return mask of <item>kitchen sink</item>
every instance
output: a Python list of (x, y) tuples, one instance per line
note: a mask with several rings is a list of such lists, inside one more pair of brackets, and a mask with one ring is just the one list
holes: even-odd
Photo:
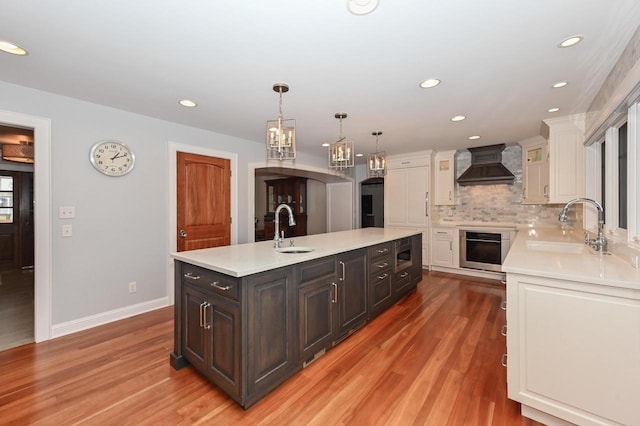
[(585, 254), (590, 252), (589, 248), (585, 244), (581, 243), (562, 242), (552, 241), (528, 240), (526, 242), (527, 248), (533, 250), (558, 253), (577, 254)]
[(298, 247), (292, 246), (294, 247), (289, 247), (276, 249), (276, 251), (281, 253), (296, 254), (308, 253), (314, 251), (314, 249), (309, 247)]

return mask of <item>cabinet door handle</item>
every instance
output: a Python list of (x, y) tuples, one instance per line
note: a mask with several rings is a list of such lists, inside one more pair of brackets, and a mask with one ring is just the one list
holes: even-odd
[(211, 329), (211, 325), (207, 323), (207, 319), (206, 312), (207, 308), (211, 307), (211, 304), (207, 302), (207, 303), (204, 304), (203, 309), (203, 314), (204, 318), (203, 321), (204, 327), (202, 328), (209, 330), (207, 329)]
[(453, 200), (452, 199), (452, 191), (449, 191), (449, 201)]
[(382, 280), (386, 279), (389, 275), (385, 273), (385, 274), (378, 276), (379, 279)]
[(204, 326), (204, 307), (207, 302), (204, 302), (200, 304), (199, 311), (199, 324), (202, 329)]
[(502, 326), (501, 331), (501, 335), (503, 336), (507, 336), (507, 324), (506, 324)]
[(378, 268), (383, 269), (389, 265), (387, 264), (389, 263), (385, 262), (381, 264), (378, 264), (377, 266)]
[(402, 278), (406, 278), (409, 274), (408, 272), (404, 272), (399, 276)]
[(548, 189), (549, 185), (544, 185), (543, 195), (546, 197), (548, 197), (549, 193), (548, 195)]
[(453, 250), (452, 245), (452, 241), (449, 242), (450, 247), (450, 251), (452, 251)]
[(199, 280), (201, 277), (198, 275), (194, 275), (190, 272), (186, 272), (188, 273), (184, 274), (184, 277), (193, 280)]
[(332, 282), (331, 284), (333, 288), (333, 297), (331, 302), (333, 303), (337, 303), (338, 297), (338, 287), (336, 283)]
[(227, 291), (232, 287), (229, 285), (223, 286), (219, 284), (219, 281), (215, 281), (210, 284), (210, 285), (218, 290)]
[(340, 266), (341, 264), (342, 271), (342, 275), (340, 279), (340, 280), (344, 282), (345, 278), (346, 271), (345, 270), (345, 263), (341, 261), (339, 261)]
[(429, 217), (429, 194), (428, 190), (425, 194), (425, 216), (428, 217)]
[(501, 360), (501, 364), (503, 367), (507, 367), (507, 360), (508, 356), (507, 353), (504, 353), (502, 356)]

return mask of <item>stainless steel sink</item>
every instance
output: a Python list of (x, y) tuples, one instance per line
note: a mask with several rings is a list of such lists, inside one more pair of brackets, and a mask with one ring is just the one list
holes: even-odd
[(289, 247), (276, 249), (276, 251), (281, 253), (296, 254), (308, 253), (314, 251), (314, 249), (309, 247), (298, 247), (292, 246), (294, 247)]

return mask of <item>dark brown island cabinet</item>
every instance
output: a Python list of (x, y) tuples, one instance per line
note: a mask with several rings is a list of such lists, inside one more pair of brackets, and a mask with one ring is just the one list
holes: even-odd
[(422, 277), (422, 234), (412, 236), (242, 277), (233, 277), (181, 261), (175, 260), (175, 293), (174, 350), (170, 358), (171, 365), (178, 369), (190, 364), (244, 408), (248, 408), (286, 380), (416, 288)]

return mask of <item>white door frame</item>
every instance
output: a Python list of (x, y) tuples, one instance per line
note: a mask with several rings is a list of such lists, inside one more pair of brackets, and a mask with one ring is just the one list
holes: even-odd
[(168, 180), (167, 185), (169, 189), (168, 193), (169, 199), (167, 204), (169, 209), (168, 213), (169, 223), (167, 234), (168, 247), (167, 260), (169, 263), (167, 270), (167, 288), (168, 304), (173, 305), (175, 301), (174, 286), (174, 264), (170, 254), (177, 251), (177, 237), (175, 232), (177, 225), (177, 152), (181, 152), (212, 157), (222, 158), (230, 160), (231, 175), (230, 188), (231, 217), (232, 217), (230, 240), (231, 244), (237, 244), (238, 234), (238, 174), (237, 170), (238, 166), (238, 154), (230, 152), (216, 150), (203, 147), (190, 145), (168, 141)]
[(0, 110), (0, 122), (4, 125), (30, 128), (34, 130), (34, 248), (34, 336), (35, 342), (50, 340), (52, 333), (52, 250), (51, 245), (52, 241), (51, 186), (50, 154), (51, 140), (51, 119)]

